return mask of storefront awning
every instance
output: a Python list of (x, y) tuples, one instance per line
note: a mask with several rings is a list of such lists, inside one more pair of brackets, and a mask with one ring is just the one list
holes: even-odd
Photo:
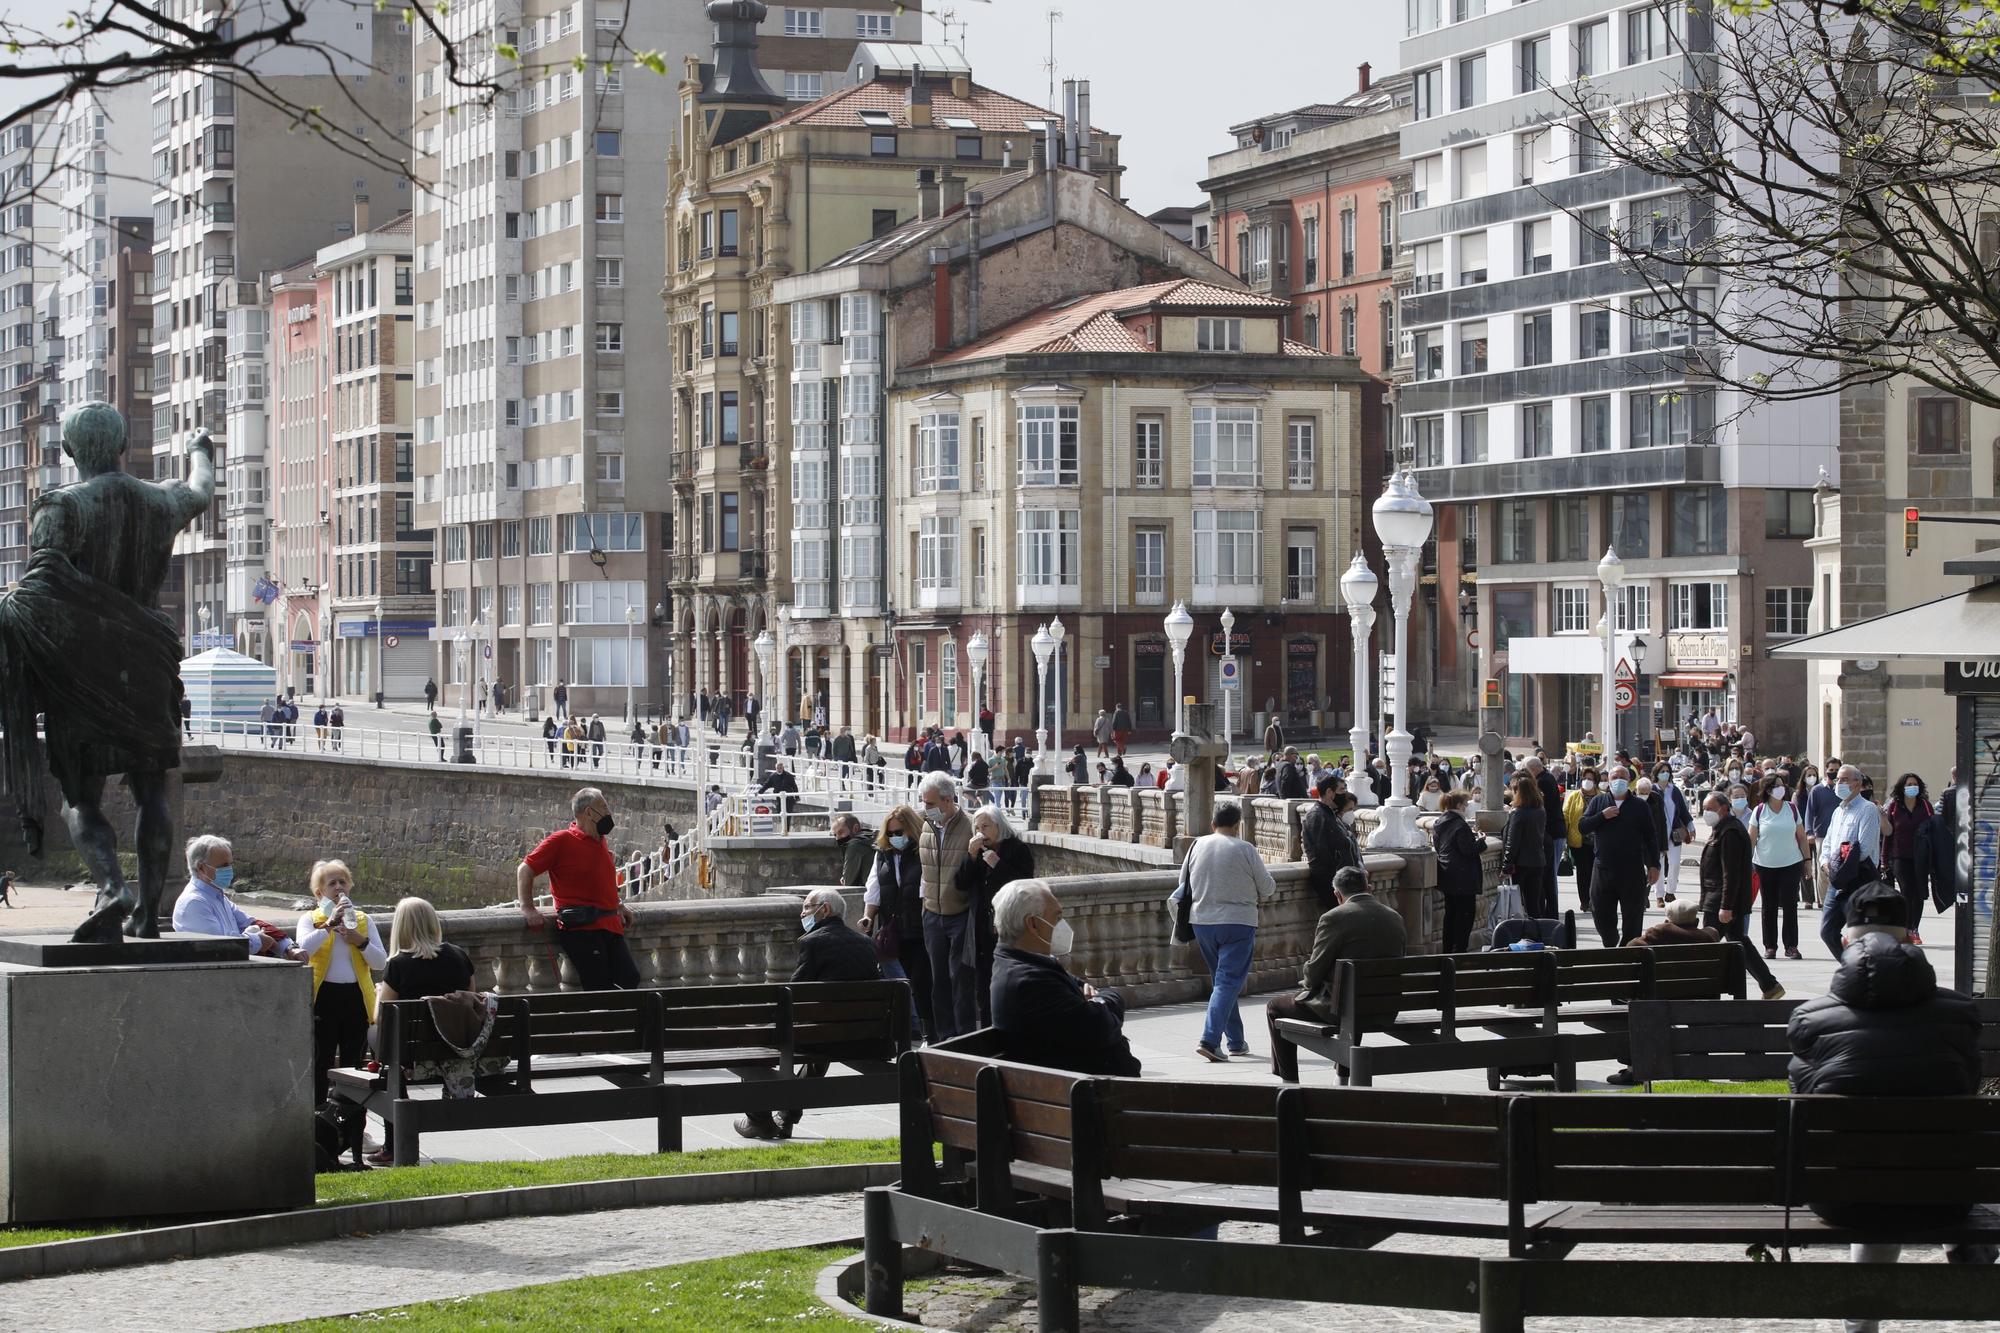
[(1980, 659), (2000, 656), (2000, 583), (1991, 583), (1902, 610), (1787, 642), (1769, 651), (1769, 657), (1851, 661)]
[(1726, 687), (1726, 678), (1719, 674), (1699, 674), (1678, 673), (1661, 675), (1658, 679), (1658, 683), (1665, 688), (1702, 690), (1719, 690)]

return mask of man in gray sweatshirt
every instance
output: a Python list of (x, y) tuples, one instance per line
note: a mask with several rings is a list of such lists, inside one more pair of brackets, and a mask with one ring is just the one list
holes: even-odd
[[(1245, 984), (1254, 947), (1260, 903), (1277, 892), (1275, 882), (1255, 847), (1239, 837), (1242, 809), (1235, 803), (1218, 803), (1212, 819), (1213, 833), (1194, 842), (1182, 867), (1181, 882), (1168, 902), (1175, 911), (1183, 894), (1192, 894), (1190, 918), (1198, 944), (1212, 977), (1212, 990), (1198, 1053), (1213, 1063), (1250, 1054), (1237, 1002)], [(1222, 1049), (1226, 1035), (1228, 1052)]]

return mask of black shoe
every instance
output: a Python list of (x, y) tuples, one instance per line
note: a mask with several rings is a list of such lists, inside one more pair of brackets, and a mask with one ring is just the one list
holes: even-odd
[(1606, 1082), (1613, 1085), (1622, 1086), (1636, 1086), (1640, 1081), (1629, 1068), (1622, 1068), (1607, 1076)]
[(745, 1115), (737, 1118), (732, 1125), (738, 1134), (747, 1139), (769, 1140), (776, 1141), (786, 1136), (777, 1124), (766, 1115)]

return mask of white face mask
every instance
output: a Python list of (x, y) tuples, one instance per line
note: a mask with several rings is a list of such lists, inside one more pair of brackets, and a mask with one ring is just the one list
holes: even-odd
[(1581, 785), (1583, 791), (1588, 792), (1596, 790), (1598, 783), (1593, 779), (1584, 779)]
[(1055, 923), (1050, 935), (1050, 949), (1052, 956), (1060, 958), (1070, 956), (1074, 942), (1073, 928), (1066, 918)]
[(1715, 810), (1705, 810), (1702, 815), (1702, 819), (1706, 825), (1712, 828), (1719, 824), (1721, 816)]
[(1350, 809), (1340, 815), (1340, 819), (1343, 824), (1351, 829), (1354, 826), (1358, 816), (1358, 810)]

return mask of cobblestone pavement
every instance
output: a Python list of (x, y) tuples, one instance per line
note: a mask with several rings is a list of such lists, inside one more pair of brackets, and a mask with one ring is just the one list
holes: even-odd
[(733, 1203), (689, 1205), (522, 1219), (353, 1237), (264, 1251), (25, 1281), (0, 1288), (0, 1328), (148, 1333), (168, 1328), (202, 1333), (334, 1315), (777, 1248), (823, 1243), (860, 1234), (860, 1196), (845, 1194)]
[[(1083, 1328), (1101, 1333), (1476, 1333), (1477, 1315), (1403, 1308), (1312, 1304), (1086, 1288), (1082, 1295)], [(906, 1288), (906, 1313), (925, 1327), (967, 1333), (1034, 1333), (1036, 1316), (1033, 1283), (953, 1271)], [(1841, 1321), (1784, 1320), (1771, 1321), (1635, 1318), (1574, 1320), (1531, 1319), (1531, 1333), (1842, 1333)], [(1504, 1254), (1504, 1243), (1468, 1239), (1397, 1237), (1378, 1248), (1490, 1256)], [(1884, 1326), (1934, 1333), (1991, 1333), (1993, 1322), (1929, 1322), (1900, 1325), (1888, 1320)], [(1681, 1246), (1674, 1253), (1681, 1259), (1747, 1262), (1740, 1247)], [(1223, 1239), (1250, 1241), (1273, 1239), (1271, 1229), (1246, 1224), (1224, 1224), (1220, 1233)], [(1629, 1247), (1590, 1247), (1579, 1253), (1594, 1258), (1644, 1258), (1645, 1251)], [(1794, 1261), (1830, 1262), (1846, 1258), (1844, 1250), (1794, 1251)], [(1904, 1262), (1942, 1262), (1941, 1252), (1910, 1250)]]

